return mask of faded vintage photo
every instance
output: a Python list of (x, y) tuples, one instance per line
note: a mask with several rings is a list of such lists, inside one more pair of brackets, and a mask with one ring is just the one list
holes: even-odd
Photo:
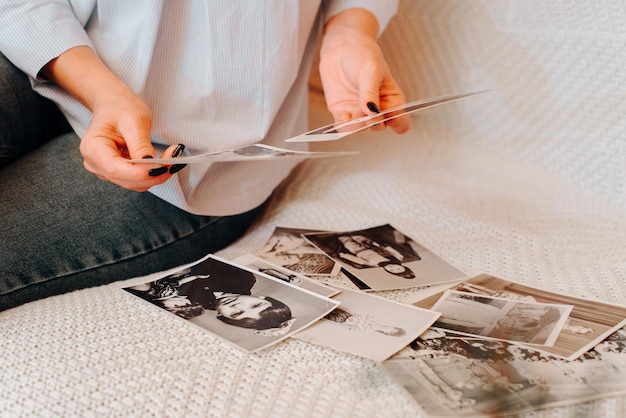
[(466, 275), (412, 239), (388, 224), (387, 224), (366, 229), (351, 231), (302, 234), (303, 236), (319, 249), (341, 264), (351, 274), (355, 276), (369, 288), (363, 290), (385, 290), (400, 289), (456, 281), (466, 277)]
[[(491, 275), (483, 274), (478, 276), (468, 279), (450, 287), (450, 289), (482, 295), (486, 295), (524, 301), (573, 305), (570, 314), (553, 346), (549, 347), (534, 347), (547, 354), (570, 360), (575, 359), (616, 331), (626, 325), (626, 307), (602, 302), (587, 298), (582, 298), (550, 292), (506, 280)], [(413, 300), (404, 301), (423, 308), (430, 309), (437, 302), (444, 291), (423, 298), (419, 297)]]
[(552, 346), (572, 309), (572, 305), (545, 304), (534, 302), (526, 302), (451, 290), (447, 290), (431, 309), (442, 314), (432, 327), (441, 328), (463, 334), (501, 340), (516, 343), (534, 344)]
[(308, 241), (303, 238), (302, 234), (315, 232), (311, 230), (281, 227), (276, 227), (271, 236), (263, 247), (256, 255), (261, 258), (295, 272), (303, 274), (307, 276), (335, 276), (339, 274), (340, 265), (327, 255), (314, 246)]
[(269, 346), (285, 338), (324, 316), (338, 305), (336, 301), (295, 286), (254, 270), (228, 262), (215, 256), (211, 255), (191, 266), (157, 279), (124, 288), (128, 292), (200, 327), (227, 341), (245, 350), (253, 352)]
[(342, 304), (327, 315), (321, 320), (293, 336), (295, 338), (378, 361), (384, 360), (403, 348), (430, 327), (439, 315), (435, 312), (396, 302), (359, 291), (347, 289), (333, 297)]
[(532, 349), (499, 341), (486, 340), (476, 337), (461, 336), (431, 329), (404, 349), (382, 364), (384, 370), (413, 397), (416, 402), (430, 417), (487, 417), (511, 415), (535, 409), (583, 402), (604, 397), (626, 393), (626, 329), (622, 328), (616, 331), (590, 351), (572, 362), (546, 355)]

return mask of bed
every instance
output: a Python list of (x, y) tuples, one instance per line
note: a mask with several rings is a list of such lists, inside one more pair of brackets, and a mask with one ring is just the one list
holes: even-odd
[[(476, 0), (402, 0), (399, 12), (381, 39), (388, 60), (409, 100), (486, 89), (492, 92), (414, 113), (410, 133), (363, 132), (332, 142), (316, 143), (314, 151), (360, 151), (359, 155), (303, 161), (277, 190), (266, 209), (243, 238), (217, 254), (227, 260), (260, 249), (276, 226), (329, 230), (350, 230), (390, 223), (469, 276), (486, 273), (544, 289), (624, 305), (626, 301), (626, 60), (624, 51), (626, 10), (621, 1), (584, 2), (563, 0), (555, 2)], [(410, 417), (427, 416), (411, 396), (374, 361), (293, 339), (250, 355), (194, 326), (137, 301), (119, 288), (128, 283), (124, 281), (40, 300), (0, 313), (0, 410), (3, 416), (75, 416)], [(590, 402), (538, 411), (532, 417), (626, 416), (625, 396), (614, 396)], [(315, 73), (311, 78), (310, 117), (311, 129), (329, 122)], [(375, 292), (385, 298), (402, 302), (417, 290)]]

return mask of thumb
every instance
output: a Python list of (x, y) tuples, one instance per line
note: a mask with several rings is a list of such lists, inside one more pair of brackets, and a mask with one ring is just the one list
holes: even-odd
[(132, 120), (120, 125), (119, 130), (126, 144), (130, 158), (137, 159), (156, 155), (154, 148), (151, 143), (150, 133), (151, 131), (151, 118), (140, 118)]

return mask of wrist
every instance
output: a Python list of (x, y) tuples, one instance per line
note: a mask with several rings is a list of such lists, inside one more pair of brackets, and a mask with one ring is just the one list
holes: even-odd
[(349, 8), (329, 18), (324, 27), (323, 32), (324, 36), (334, 36), (346, 31), (352, 32), (356, 32), (376, 40), (378, 34), (379, 26), (377, 18), (372, 13), (365, 9), (359, 8)]
[(132, 92), (128, 86), (113, 73), (90, 47), (84, 46), (78, 46), (68, 50), (48, 63), (40, 72), (44, 77), (58, 85), (91, 110), (110, 101), (111, 97), (125, 96)]

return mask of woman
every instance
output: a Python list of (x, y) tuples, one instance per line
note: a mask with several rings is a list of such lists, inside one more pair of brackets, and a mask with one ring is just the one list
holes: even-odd
[[(356, 8), (349, 0), (250, 1), (80, 0), (1, 0), (0, 5), (0, 50), (15, 66), (3, 65), (19, 83), (1, 83), (2, 113), (0, 152), (10, 161), (0, 173), (0, 211), (4, 216), (0, 234), (6, 244), (0, 248), (0, 310), (51, 295), (142, 275), (190, 262), (227, 246), (245, 232), (270, 194), (298, 162), (291, 160), (197, 164), (192, 166), (132, 164), (128, 158), (152, 158), (160, 152), (167, 157), (230, 149), (255, 143), (284, 146), (283, 140), (307, 130), (307, 82), (317, 37), (316, 29), (323, 25), (320, 59), (320, 74), (329, 110), (336, 121), (344, 121), (405, 103), (403, 95), (392, 77), (376, 39), (396, 9), (396, 1), (361, 0)], [(29, 81), (39, 94), (53, 101), (61, 110), (74, 131), (50, 140), (43, 146), (23, 156), (23, 132), (43, 121), (32, 118), (42, 106), (24, 99)], [(378, 130), (387, 124), (400, 133), (408, 130), (409, 116), (379, 124)], [(30, 80), (19, 75), (15, 67), (27, 74)], [(36, 138), (41, 144), (50, 138)]]
[[(132, 293), (185, 319), (200, 315), (206, 310), (216, 311), (218, 319), (230, 325), (258, 330), (281, 329), (291, 324), (292, 316), (290, 308), (279, 300), (266, 296), (252, 296), (251, 289), (257, 281), (253, 273), (235, 268), (223, 263), (210, 259), (203, 263), (149, 283), (140, 284), (127, 289)], [(203, 271), (210, 271), (210, 274), (199, 274)]]
[(384, 247), (372, 240), (361, 235), (348, 235), (337, 237), (343, 247), (348, 252), (340, 251), (338, 256), (347, 261), (352, 265), (358, 268), (379, 267), (391, 274), (407, 279), (415, 278), (415, 273), (408, 267), (402, 264), (402, 254), (389, 246)]
[(223, 322), (235, 326), (257, 330), (281, 329), (290, 325), (293, 318), (290, 308), (282, 302), (268, 296), (259, 296), (230, 294), (218, 297), (216, 306), (217, 318)]

